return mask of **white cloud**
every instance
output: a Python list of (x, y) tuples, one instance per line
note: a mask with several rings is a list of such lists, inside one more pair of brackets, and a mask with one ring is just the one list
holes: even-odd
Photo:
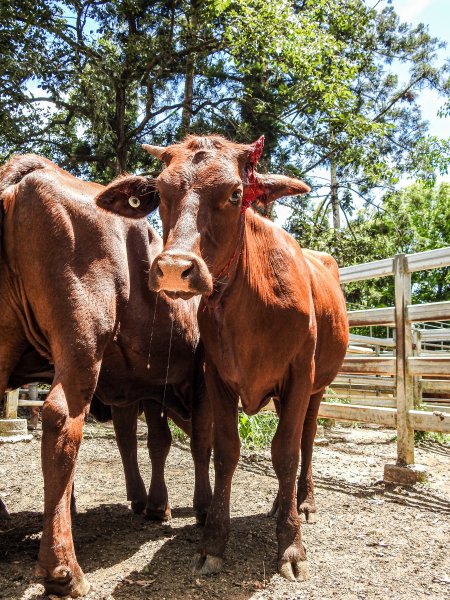
[(394, 0), (394, 6), (395, 10), (403, 22), (404, 21), (409, 22), (413, 22), (416, 20), (421, 20), (417, 18), (430, 7), (437, 2), (435, 0)]

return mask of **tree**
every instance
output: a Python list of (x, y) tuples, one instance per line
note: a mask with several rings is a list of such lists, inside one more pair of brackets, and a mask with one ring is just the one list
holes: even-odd
[[(341, 255), (343, 264), (350, 265), (391, 257), (400, 253), (408, 254), (448, 246), (450, 239), (450, 183), (444, 183), (434, 187), (417, 183), (399, 191), (386, 193), (379, 209), (361, 210), (341, 231)], [(302, 200), (303, 204), (290, 220), (288, 228), (302, 246), (328, 252), (333, 249), (334, 233), (329, 221), (318, 215), (318, 211), (314, 209), (311, 200)], [(394, 305), (394, 290), (392, 278), (381, 278), (374, 280), (346, 285), (346, 295), (349, 305), (355, 308), (370, 308)], [(450, 300), (450, 269), (446, 267), (413, 274), (412, 283), (413, 302), (432, 302)]]

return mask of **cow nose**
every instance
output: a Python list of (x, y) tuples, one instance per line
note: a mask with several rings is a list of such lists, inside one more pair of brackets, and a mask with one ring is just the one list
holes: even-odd
[(199, 257), (192, 253), (184, 253), (180, 254), (171, 252), (164, 252), (155, 258), (150, 273), (150, 286), (153, 290), (158, 291), (163, 290), (169, 292), (180, 293), (184, 295), (210, 294), (212, 290), (212, 278), (203, 260)]
[(172, 281), (177, 282), (180, 278), (184, 280), (188, 278), (190, 274), (194, 272), (195, 268), (195, 264), (193, 259), (175, 257), (170, 255), (162, 255), (157, 261), (156, 271), (159, 278), (167, 283)]

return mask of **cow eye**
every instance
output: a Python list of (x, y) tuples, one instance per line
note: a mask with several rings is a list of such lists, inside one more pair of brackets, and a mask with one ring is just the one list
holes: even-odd
[(140, 205), (140, 199), (134, 196), (130, 196), (128, 200), (129, 205), (133, 208), (138, 208)]
[(240, 198), (241, 200), (242, 192), (239, 190), (235, 190), (231, 195), (229, 202), (234, 205), (235, 205), (239, 204)]

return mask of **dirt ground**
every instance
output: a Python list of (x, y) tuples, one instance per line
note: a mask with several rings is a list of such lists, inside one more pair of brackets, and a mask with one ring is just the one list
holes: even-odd
[[(429, 466), (430, 481), (413, 489), (387, 488), (380, 481), (384, 463), (394, 461), (395, 449), (392, 430), (337, 427), (326, 434), (326, 444), (315, 447), (314, 468), (319, 515), (318, 524), (303, 526), (303, 539), (307, 549), (311, 579), (307, 582), (294, 584), (281, 579), (276, 573), (275, 519), (265, 517), (278, 487), (267, 452), (244, 452), (234, 478), (232, 498), (232, 531), (226, 555), (225, 571), (218, 576), (196, 579), (190, 575), (189, 564), (202, 530), (196, 526), (191, 505), (193, 490), (193, 469), (189, 449), (178, 443), (172, 447), (166, 471), (173, 514), (172, 523), (165, 525), (154, 524), (131, 512), (125, 499), (125, 484), (118, 452), (111, 427), (87, 425), (81, 449), (75, 481), (79, 513), (74, 522), (74, 536), (78, 559), (93, 586), (87, 599), (234, 599), (369, 600), (422, 599), (441, 600), (450, 598), (450, 447), (435, 443), (424, 443), (417, 449), (416, 461)], [(43, 599), (43, 586), (34, 582), (34, 569), (41, 531), (43, 500), (40, 464), (40, 433), (36, 432), (33, 442), (0, 445), (0, 495), (9, 507), (11, 519), (0, 524), (0, 599)], [(139, 458), (145, 480), (149, 481), (150, 470), (146, 447), (144, 424), (139, 428)]]

